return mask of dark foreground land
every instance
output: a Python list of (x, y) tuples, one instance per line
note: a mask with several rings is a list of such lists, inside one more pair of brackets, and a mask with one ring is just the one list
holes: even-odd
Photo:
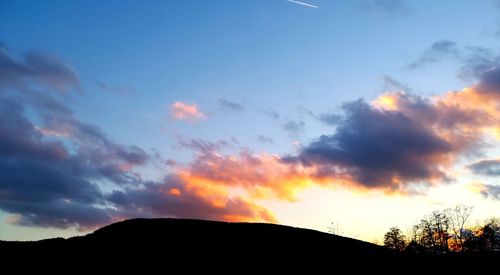
[(428, 263), (459, 267), (467, 263), (474, 264), (478, 261), (483, 265), (490, 263), (497, 267), (500, 257), (493, 255), (471, 255), (421, 256), (403, 254), (377, 245), (353, 239), (311, 230), (271, 224), (251, 223), (231, 223), (195, 220), (173, 219), (133, 219), (106, 226), (88, 235), (66, 239), (59, 238), (32, 242), (10, 242), (0, 241), (0, 258), (5, 263), (22, 260), (27, 263), (40, 261), (49, 262), (67, 262), (77, 261), (79, 265), (100, 263), (115, 264), (121, 268), (137, 265), (166, 265), (180, 267), (184, 269), (207, 269), (224, 271), (231, 266), (236, 266), (255, 269), (260, 266), (265, 269), (271, 267), (286, 270), (292, 270), (296, 267), (327, 268), (331, 269), (349, 267), (351, 271), (373, 269), (384, 269), (399, 266), (417, 268)]

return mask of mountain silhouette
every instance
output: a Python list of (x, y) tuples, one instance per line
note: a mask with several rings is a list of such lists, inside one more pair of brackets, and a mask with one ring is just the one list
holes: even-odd
[[(131, 219), (106, 226), (86, 235), (66, 239), (60, 238), (29, 242), (7, 241), (0, 241), (0, 259), (51, 259), (63, 262), (85, 259), (91, 263), (102, 262), (109, 264), (106, 259), (120, 259), (120, 265), (151, 264), (167, 263), (181, 265), (185, 268), (199, 268), (202, 262), (204, 268), (215, 268), (229, 265), (248, 266), (264, 266), (292, 270), (294, 266), (310, 265), (315, 267), (348, 266), (353, 270), (357, 268), (365, 269), (369, 266), (380, 267), (381, 262), (403, 262), (414, 258), (409, 256), (375, 244), (313, 230), (273, 224), (257, 223), (236, 223), (182, 219)], [(353, 259), (359, 261), (359, 265), (351, 265)]]
[(222, 257), (232, 257), (236, 255), (249, 255), (258, 251), (259, 255), (295, 257), (300, 254), (321, 255), (325, 249), (331, 252), (337, 251), (343, 256), (365, 256), (390, 255), (394, 252), (383, 247), (366, 242), (312, 230), (281, 225), (260, 223), (247, 223), (165, 218), (167, 219), (135, 219), (127, 220), (106, 226), (86, 235), (66, 239), (60, 238), (29, 242), (7, 241), (0, 241), (0, 250), (4, 251), (8, 250), (11, 255), (17, 253), (24, 255), (32, 253), (38, 254), (48, 250), (56, 254), (79, 253), (85, 251), (91, 251), (98, 254), (103, 252), (116, 254), (129, 253), (131, 248), (140, 250), (146, 253), (157, 248), (174, 258), (181, 254), (185, 253), (193, 257), (210, 257), (215, 250)]

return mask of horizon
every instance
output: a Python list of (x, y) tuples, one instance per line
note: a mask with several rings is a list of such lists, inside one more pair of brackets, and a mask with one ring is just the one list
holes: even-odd
[(81, 235), (114, 222), (131, 218), (175, 218), (274, 223), (327, 232), (333, 222), (343, 236), (380, 243), (388, 229), (397, 225), (404, 233), (430, 212), (460, 205), (473, 207), (470, 225), (500, 214), (500, 2), (495, 0), (465, 1), (361, 0), (357, 1), (291, 0), (137, 1), (0, 1), (0, 240), (33, 240)]

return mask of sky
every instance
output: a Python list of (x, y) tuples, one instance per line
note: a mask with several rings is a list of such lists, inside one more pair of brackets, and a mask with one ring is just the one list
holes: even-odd
[(326, 231), (333, 221), (343, 235), (369, 241), (379, 241), (390, 226), (399, 226), (404, 232), (430, 212), (461, 204), (474, 207), (473, 217), (476, 221), (500, 215), (500, 2), (495, 0), (414, 1), (408, 0), (365, 0), (347, 1), (325, 0), (289, 1), (285, 0), (95, 1), (55, 1), (0, 0), (0, 240), (32, 240), (85, 234), (110, 223), (135, 217), (171, 217), (234, 221), (271, 222)]

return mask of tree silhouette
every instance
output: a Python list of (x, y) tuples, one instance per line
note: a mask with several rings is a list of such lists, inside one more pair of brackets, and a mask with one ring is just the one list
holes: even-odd
[(477, 247), (476, 248), (480, 251), (491, 251), (500, 250), (500, 219), (496, 218), (492, 218), (487, 220), (484, 225), (479, 228), (476, 232), (476, 243)]
[(405, 248), (405, 236), (403, 235), (401, 230), (397, 227), (391, 227), (388, 232), (384, 235), (384, 244), (385, 246), (398, 251), (403, 251)]
[(452, 240), (450, 246), (453, 251), (459, 251), (464, 252), (466, 248), (464, 244), (466, 242), (467, 238), (471, 236), (470, 232), (465, 227), (466, 224), (472, 212), (472, 207), (463, 205), (458, 205), (453, 208), (448, 209), (448, 213), (450, 222), (450, 226), (453, 233)]
[(443, 254), (449, 252), (449, 244), (448, 244), (450, 237), (450, 219), (448, 214), (446, 210), (444, 211), (434, 211), (432, 214), (421, 219), (420, 223), (414, 226), (412, 232), (412, 241), (414, 241), (423, 247), (429, 252), (433, 254)]
[(433, 212), (429, 215), (422, 218), (418, 224), (414, 225), (409, 233), (410, 237), (405, 245), (405, 237), (398, 227), (393, 227), (384, 235), (384, 246), (400, 251), (405, 251), (412, 254), (430, 254), (437, 255), (453, 253), (474, 253), (485, 254), (492, 253), (500, 256), (500, 218), (491, 218), (478, 225), (471, 227), (468, 222), (472, 212), (472, 207), (462, 205), (458, 205), (453, 208)]

